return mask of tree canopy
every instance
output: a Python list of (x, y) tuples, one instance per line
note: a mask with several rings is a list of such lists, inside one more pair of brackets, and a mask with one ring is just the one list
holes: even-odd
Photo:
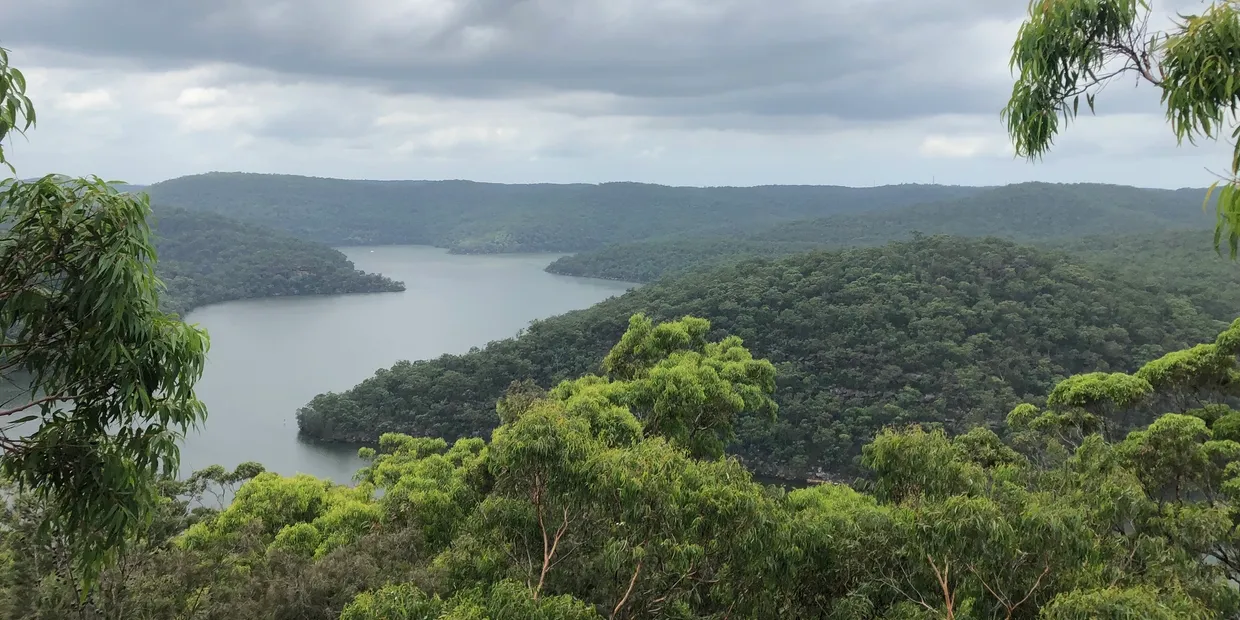
[[(1207, 228), (1125, 235), (1104, 234), (1075, 238), (1064, 236), (1036, 241), (1036, 247), (1068, 254), (1070, 259), (1112, 277), (1146, 289), (1151, 294), (1171, 294), (1188, 298), (1193, 305), (1218, 320), (1231, 320), (1240, 304), (1240, 272), (1227, 257), (1202, 255), (1202, 247), (1209, 243), (1211, 233)], [(812, 250), (815, 246), (798, 243), (766, 242), (725, 239), (696, 241), (688, 239), (674, 242), (649, 242), (612, 246), (603, 250), (564, 257), (549, 265), (548, 271), (587, 277), (608, 277), (640, 282), (650, 282), (663, 277), (682, 276), (694, 271), (705, 271), (753, 259), (777, 259)]]
[[(719, 374), (741, 380), (720, 388), (766, 393), (770, 363), (753, 359), (731, 335), (712, 343), (705, 321), (691, 316), (660, 324), (636, 316), (602, 363), (610, 377), (582, 375), (544, 391), (518, 383), (496, 404), (500, 422), (487, 441), (387, 435), (359, 453), (367, 463), (350, 487), (300, 475), (285, 477), (248, 463), (231, 472), (215, 467), (162, 485), (163, 509), (143, 539), (102, 575), (103, 587), (81, 601), (66, 586), (51, 541), (30, 534), (42, 507), (19, 493), (0, 519), (0, 589), (0, 618), (25, 617), (354, 620), (502, 618), (563, 620), (660, 618), (987, 619), (1153, 618), (1219, 620), (1240, 614), (1240, 545), (1234, 526), (1240, 510), (1240, 415), (1225, 404), (1236, 395), (1240, 320), (1209, 342), (1169, 353), (1128, 374), (1090, 372), (1061, 380), (1040, 402), (1020, 404), (1007, 416), (1005, 436), (978, 426), (958, 435), (918, 425), (890, 425), (866, 443), (861, 461), (866, 485), (825, 484), (789, 491), (757, 484), (736, 460), (697, 450), (676, 425), (664, 425), (624, 394), (669, 365), (682, 366), (693, 353), (737, 361), (750, 371)], [(240, 482), (234, 501), (223, 507), (190, 509), (190, 500)], [(670, 402), (693, 402), (701, 384), (682, 380), (660, 390)], [(1121, 433), (1133, 411), (1158, 410), (1151, 422)], [(737, 418), (734, 408), (717, 417), (724, 426)], [(730, 341), (729, 352), (716, 357), (710, 350)]]

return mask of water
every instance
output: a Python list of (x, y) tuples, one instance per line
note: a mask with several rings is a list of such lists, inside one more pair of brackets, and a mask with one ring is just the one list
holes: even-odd
[(436, 248), (402, 246), (341, 248), (360, 270), (381, 273), (406, 283), (406, 292), (335, 296), (274, 298), (232, 302), (196, 309), (185, 318), (208, 329), (212, 344), (204, 374), (196, 390), (210, 412), (205, 426), (187, 437), (182, 452), (182, 474), (215, 463), (229, 468), (251, 459), (285, 475), (302, 472), (347, 483), (360, 464), (353, 446), (315, 444), (298, 439), (295, 411), (319, 392), (345, 390), (397, 361), (433, 358), (445, 353), (462, 353), (493, 340), (510, 337), (533, 320), (588, 306), (629, 289), (633, 284), (548, 274), (541, 269), (560, 255), (450, 255)]

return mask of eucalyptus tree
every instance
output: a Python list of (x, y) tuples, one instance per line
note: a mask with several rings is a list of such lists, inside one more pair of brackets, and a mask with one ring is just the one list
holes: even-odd
[[(774, 421), (778, 407), (772, 397), (775, 387), (775, 366), (767, 360), (754, 358), (741, 339), (733, 334), (713, 343), (706, 339), (712, 325), (707, 319), (690, 316), (656, 325), (641, 313), (630, 316), (629, 328), (603, 361), (612, 401), (619, 405), (627, 406), (641, 422), (647, 436), (661, 436), (699, 458), (717, 458), (723, 454), (725, 446), (734, 439), (737, 419), (743, 413), (759, 414), (769, 421)], [(570, 381), (557, 390), (563, 394), (574, 390)]]
[(692, 316), (657, 324), (639, 313), (603, 363), (605, 376), (590, 375), (563, 382), (547, 393), (517, 383), (497, 406), (503, 424), (495, 430), (486, 457), (489, 493), (465, 522), (459, 536), (435, 563), (451, 597), (476, 583), (523, 583), (534, 602), (555, 593), (576, 595), (610, 618), (686, 617), (690, 614), (753, 617), (772, 609), (780, 578), (787, 575), (774, 550), (791, 546), (776, 520), (777, 506), (736, 460), (721, 457), (737, 416), (747, 412), (773, 415), (774, 368), (768, 360), (755, 359), (736, 337), (709, 342), (710, 322)]
[(1170, 29), (1156, 32), (1148, 27), (1153, 9), (1149, 0), (1033, 0), (1012, 51), (1011, 65), (1019, 74), (1002, 114), (1018, 155), (1035, 160), (1049, 151), (1063, 124), (1077, 116), (1083, 98), (1088, 109), (1094, 111), (1096, 97), (1106, 84), (1122, 76), (1131, 76), (1159, 90), (1169, 125), (1179, 142), (1224, 138), (1228, 132), (1235, 143), (1230, 163), (1210, 191), (1217, 194), (1216, 249), (1225, 237), (1234, 259), (1240, 246), (1240, 126), (1235, 119), (1240, 97), (1240, 0), (1220, 0), (1204, 3), (1200, 13), (1176, 16)]
[[(79, 179), (50, 175), (28, 182), (12, 178), (0, 182), (0, 379), (23, 387), (23, 394), (0, 405), (0, 473), (49, 505), (42, 528), (67, 539), (79, 579), (89, 587), (100, 570), (151, 517), (158, 502), (156, 479), (161, 474), (176, 473), (179, 455), (178, 440), (188, 428), (205, 420), (206, 411), (192, 389), (203, 368), (208, 344), (206, 333), (158, 310), (161, 285), (153, 270), (156, 258), (147, 221), (150, 210), (146, 196), (119, 192), (112, 184), (95, 177)], [(0, 50), (0, 141), (33, 128), (36, 118), (23, 73), (10, 65), (7, 50)], [(0, 160), (16, 175), (16, 170), (0, 150)]]

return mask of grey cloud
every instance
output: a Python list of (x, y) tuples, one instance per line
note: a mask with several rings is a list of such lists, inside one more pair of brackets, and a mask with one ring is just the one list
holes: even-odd
[[(489, 0), (391, 1), (185, 0), (0, 0), (0, 14), (6, 15), (1, 42), (9, 47), (36, 46), (89, 55), (120, 58), (160, 69), (216, 61), (298, 77), (365, 82), (393, 92), (493, 98), (564, 92), (602, 92), (620, 96), (612, 113), (681, 116), (736, 114), (761, 116), (818, 115), (865, 120), (904, 118), (935, 113), (995, 113), (1006, 88), (999, 82), (974, 77), (953, 48), (969, 28), (987, 19), (1014, 20), (1022, 17), (1026, 3), (988, 0), (780, 0), (654, 0), (619, 2), (600, 0)], [(928, 80), (920, 67), (939, 67), (939, 74)], [(401, 9), (415, 4), (426, 8), (421, 14)]]
[(631, 114), (678, 117), (746, 112), (761, 117), (789, 118), (791, 122), (804, 125), (807, 117), (826, 115), (857, 121), (880, 121), (903, 117), (954, 114), (983, 114), (997, 116), (1004, 102), (1004, 91), (969, 84), (959, 85), (890, 80), (873, 82), (863, 75), (814, 85), (751, 90), (690, 98), (674, 97), (630, 100), (618, 106), (618, 110)]

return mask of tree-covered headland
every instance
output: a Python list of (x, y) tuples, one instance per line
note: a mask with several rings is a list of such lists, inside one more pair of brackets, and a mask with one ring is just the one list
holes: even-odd
[(344, 254), (323, 244), (294, 238), (277, 232), (212, 214), (157, 205), (152, 222), (154, 246), (158, 256), (155, 272), (166, 288), (159, 296), (162, 308), (182, 314), (196, 307), (230, 300), (278, 296), (384, 292), (404, 290), (404, 285), (377, 274), (368, 274), (356, 269)]

